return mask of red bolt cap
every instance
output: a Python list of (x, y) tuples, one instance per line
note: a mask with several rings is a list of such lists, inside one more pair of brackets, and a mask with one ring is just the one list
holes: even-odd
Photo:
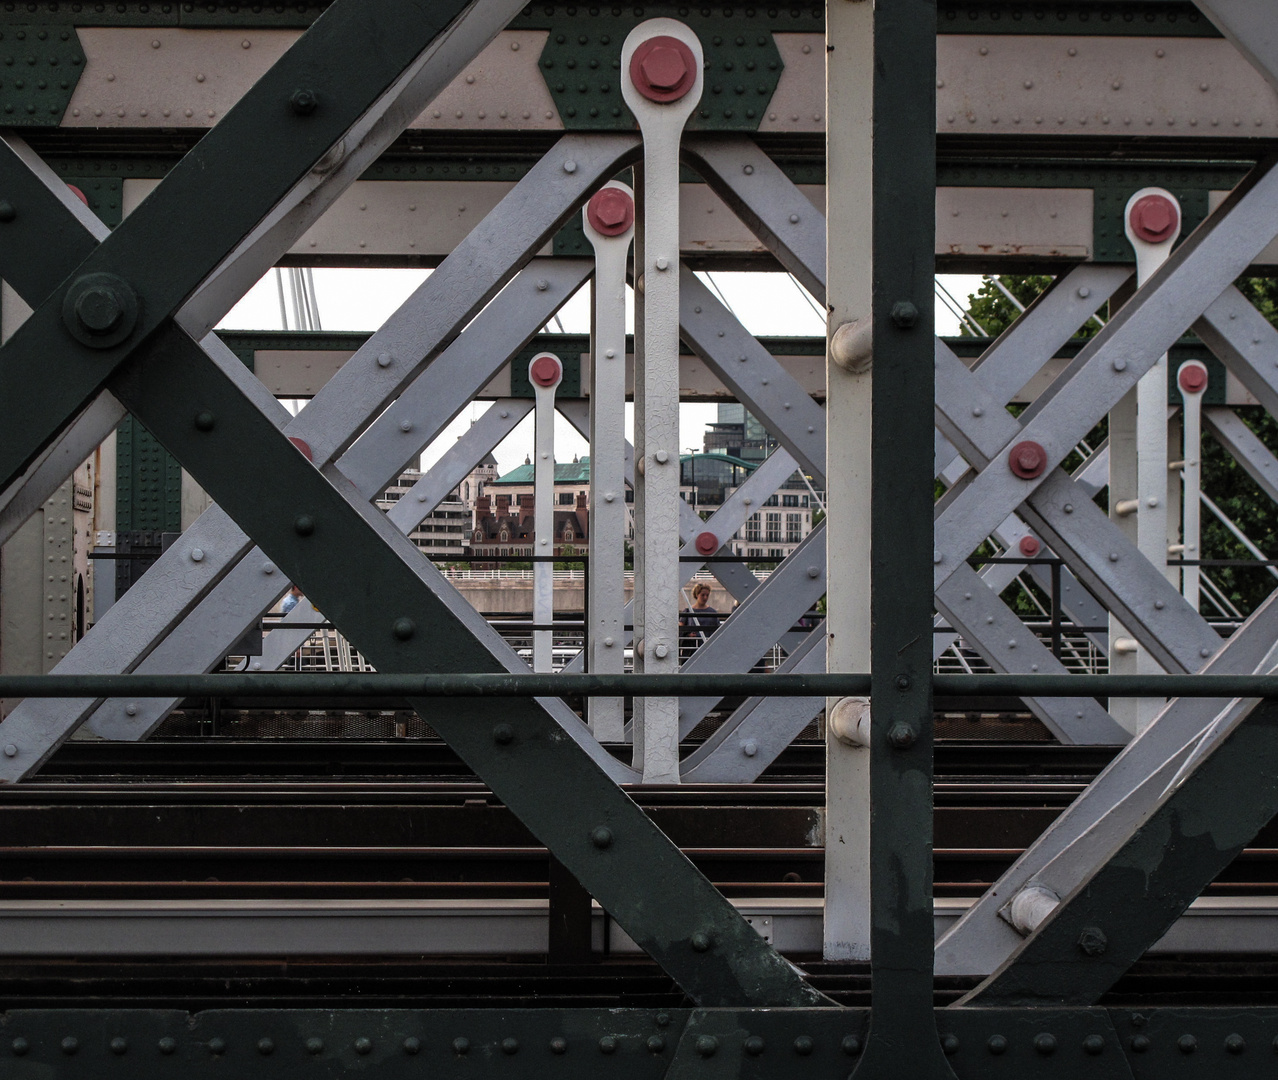
[(1133, 233), (1141, 240), (1151, 243), (1160, 243), (1170, 238), (1178, 227), (1180, 219), (1178, 207), (1169, 199), (1161, 195), (1150, 195), (1139, 199), (1131, 209), (1130, 220)]
[(313, 455), (310, 447), (308, 443), (299, 437), (289, 437), (289, 441), (306, 457), (308, 461), (313, 461)]
[(88, 206), (89, 202), (87, 197), (83, 191), (77, 186), (73, 184), (67, 184), (69, 189), (84, 205)]
[(1047, 453), (1041, 445), (1032, 441), (1025, 441), (1014, 445), (1009, 454), (1009, 466), (1015, 475), (1023, 479), (1033, 479), (1042, 474), (1047, 464)]
[(587, 207), (587, 218), (592, 228), (605, 236), (616, 236), (625, 232), (633, 225), (635, 216), (633, 200), (626, 192), (614, 187), (607, 187), (596, 193), (590, 200)]
[(700, 555), (709, 556), (713, 555), (720, 545), (717, 537), (713, 532), (705, 531), (698, 534), (695, 541), (696, 549)]
[(1179, 370), (1178, 379), (1180, 387), (1187, 393), (1194, 394), (1202, 392), (1208, 384), (1208, 373), (1205, 367), (1199, 364), (1187, 363)]
[(669, 103), (683, 98), (696, 83), (696, 59), (690, 48), (676, 37), (658, 36), (641, 43), (635, 50), (630, 63), (630, 78), (635, 87), (645, 98), (660, 103)]
[(549, 387), (556, 385), (562, 376), (562, 365), (557, 358), (549, 354), (541, 354), (533, 359), (529, 367), (529, 378), (536, 386)]
[(1032, 536), (1024, 536), (1019, 542), (1019, 550), (1024, 557), (1032, 558), (1038, 555), (1042, 546), (1038, 539)]

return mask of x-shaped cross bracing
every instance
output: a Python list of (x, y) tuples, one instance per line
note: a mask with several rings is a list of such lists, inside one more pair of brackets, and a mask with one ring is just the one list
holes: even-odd
[[(199, 341), (229, 304), (236, 246), (273, 261), (308, 223), (300, 213), (286, 227), (279, 200), (321, 164), (354, 150), (334, 151), (397, 73), (419, 63), (429, 71), (433, 44), (443, 28), (417, 4), (395, 0), (339, 0), (115, 233), (69, 259), (66, 281), (36, 300), (34, 314), (0, 353), (5, 423), (0, 426), (0, 487), (7, 488), (104, 388), (108, 390), (176, 455), (231, 518), (245, 525), (284, 575), (297, 582), (381, 671), (494, 670), (492, 652), (440, 594), (438, 577), (411, 543), (332, 463), (363, 421), (343, 437), (340, 423), (305, 433), (314, 464), (289, 439), (281, 412), (226, 351)], [(577, 741), (536, 701), (507, 702), (497, 720), (483, 702), (457, 699), (442, 709), (428, 700), (413, 705), (631, 934), (694, 998), (707, 1004), (811, 1005), (824, 1001), (725, 901), (610, 779), (585, 740)], [(0, 165), (13, 184), (26, 179), (19, 205), (43, 244), (54, 229), (75, 232), (74, 214), (50, 183), (9, 156)], [(390, 400), (416, 373), (432, 351), (355, 358), (328, 386), (330, 398), (370, 382)], [(517, 268), (518, 262), (477, 250), (463, 319), (477, 312)], [(30, 739), (5, 731), (14, 748), (9, 778), (38, 764)], [(240, 189), (243, 147), (260, 147), (254, 162), (256, 189)], [(512, 12), (487, 4), (493, 33)], [(613, 139), (614, 162), (633, 148), (633, 140)], [(165, 243), (182, 233), (181, 256), (164, 255)], [(532, 251), (562, 220), (540, 218), (548, 227)], [(434, 19), (462, 9), (436, 4)], [(280, 489), (290, 491), (289, 508), (280, 506)]]

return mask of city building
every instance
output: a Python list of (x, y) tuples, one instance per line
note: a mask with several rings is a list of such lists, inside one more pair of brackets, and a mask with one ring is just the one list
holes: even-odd
[[(530, 556), (534, 553), (535, 528), (534, 466), (527, 457), (525, 463), (504, 475), (483, 481), (483, 492), (475, 501), (469, 548), (475, 558), (497, 555)], [(553, 522), (555, 554), (572, 554), (588, 541), (589, 458), (575, 458), (569, 463), (556, 463), (554, 469), (555, 508)]]
[[(459, 489), (454, 489), (408, 536), (427, 555), (433, 557), (463, 556), (470, 529), (472, 510), (463, 500)], [(410, 469), (404, 471), (375, 501), (382, 510), (388, 510), (410, 491), (422, 475), (419, 470)]]

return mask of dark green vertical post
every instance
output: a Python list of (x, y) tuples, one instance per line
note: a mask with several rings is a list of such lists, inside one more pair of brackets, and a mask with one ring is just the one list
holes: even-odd
[(868, 1043), (857, 1077), (952, 1077), (939, 1043), (933, 1009), (932, 727), (933, 405), (936, 6), (934, 0), (877, 0), (874, 19), (872, 275), (873, 349), (871, 539), (871, 692), (872, 708), (870, 848), (872, 1012)]

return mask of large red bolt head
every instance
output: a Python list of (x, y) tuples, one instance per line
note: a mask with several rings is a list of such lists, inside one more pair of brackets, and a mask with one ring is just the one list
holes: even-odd
[(1193, 363), (1187, 363), (1181, 367), (1178, 376), (1178, 382), (1183, 391), (1190, 394), (1196, 394), (1202, 392), (1208, 384), (1208, 373), (1204, 365)]
[(1022, 555), (1028, 558), (1033, 558), (1037, 556), (1041, 550), (1041, 544), (1039, 540), (1032, 536), (1026, 536), (1021, 538), (1018, 546)]
[(1013, 446), (1009, 455), (1009, 466), (1015, 475), (1023, 479), (1032, 479), (1041, 475), (1047, 466), (1047, 453), (1041, 445), (1032, 441), (1023, 441)]
[(313, 453), (308, 443), (304, 440), (298, 437), (289, 436), (289, 440), (308, 460), (313, 462)]
[(713, 555), (720, 545), (717, 537), (713, 532), (705, 531), (698, 534), (695, 541), (696, 549), (700, 555), (709, 556)]
[(85, 205), (89, 205), (88, 199), (84, 192), (77, 186), (73, 184), (68, 184), (67, 186), (72, 193)]
[(635, 215), (633, 199), (623, 190), (613, 187), (606, 187), (593, 195), (587, 206), (587, 218), (591, 227), (603, 235), (616, 236), (626, 232), (634, 223)]
[(1169, 239), (1175, 232), (1179, 224), (1180, 218), (1178, 207), (1169, 199), (1161, 195), (1148, 195), (1138, 200), (1131, 209), (1130, 218), (1132, 232), (1141, 240), (1150, 243), (1160, 243)]
[(669, 103), (683, 98), (694, 86), (697, 73), (697, 62), (691, 49), (681, 41), (671, 36), (658, 36), (647, 40), (638, 46), (632, 56), (630, 67), (630, 78), (636, 89), (647, 99), (660, 103)]
[(559, 382), (562, 375), (562, 365), (557, 358), (549, 354), (540, 354), (531, 361), (529, 368), (529, 378), (535, 385), (546, 388), (554, 386)]

